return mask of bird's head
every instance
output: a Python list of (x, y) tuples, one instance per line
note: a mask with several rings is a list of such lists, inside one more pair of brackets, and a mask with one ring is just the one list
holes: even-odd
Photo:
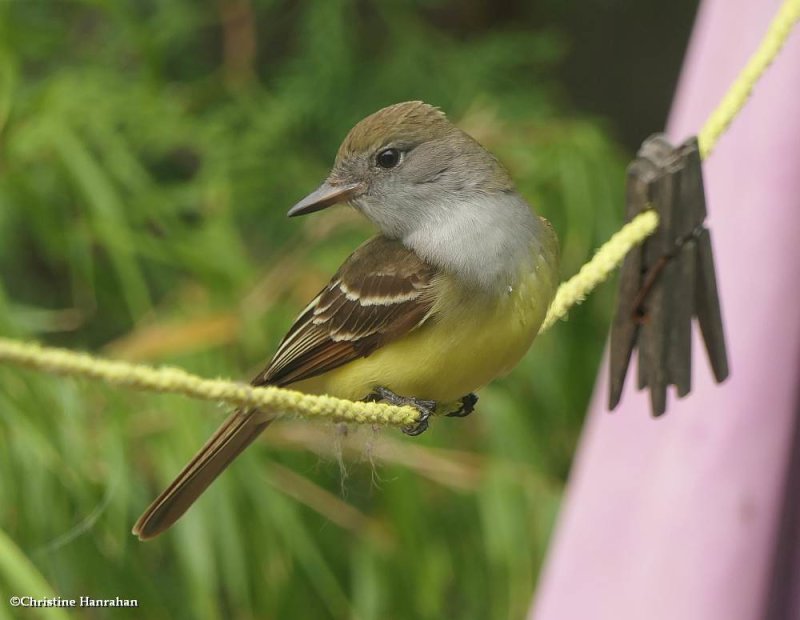
[(348, 134), (339, 149), (331, 173), (320, 187), (295, 205), (287, 215), (294, 216), (310, 213), (341, 203), (348, 203), (361, 212), (389, 237), (402, 238), (414, 232), (417, 227), (432, 225), (455, 214), (461, 206), (480, 201), (495, 192), (507, 192), (514, 189), (509, 175), (499, 162), (475, 140), (452, 124), (439, 109), (419, 101), (396, 104), (380, 110), (359, 122)]

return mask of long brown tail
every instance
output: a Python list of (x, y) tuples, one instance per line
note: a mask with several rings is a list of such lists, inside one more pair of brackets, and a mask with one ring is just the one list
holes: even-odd
[(270, 424), (271, 420), (265, 419), (253, 410), (236, 410), (223, 423), (173, 481), (152, 503), (137, 521), (131, 531), (143, 541), (157, 536), (174, 524), (227, 466)]

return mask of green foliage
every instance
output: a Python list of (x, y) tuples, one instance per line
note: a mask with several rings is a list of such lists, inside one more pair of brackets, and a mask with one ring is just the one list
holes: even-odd
[[(355, 121), (385, 104), (417, 98), (438, 104), (507, 163), (525, 196), (554, 224), (562, 239), (564, 277), (572, 274), (619, 224), (623, 171), (621, 157), (598, 122), (564, 115), (554, 71), (564, 45), (557, 33), (496, 26), (465, 34), (447, 30), (447, 16), (459, 2), (365, 3), (336, 0), (196, 3), (188, 0), (85, 1), (81, 2), (0, 2), (0, 333), (149, 362), (174, 364), (203, 375), (247, 378), (261, 366), (295, 314), (369, 229), (343, 210), (292, 222), (284, 211), (324, 177), (340, 140)], [(515, 373), (484, 390), (477, 415), (466, 420), (439, 420), (420, 438), (284, 422), (239, 460), (169, 534), (144, 545), (128, 533), (137, 515), (207, 437), (223, 412), (183, 398), (126, 392), (4, 367), (0, 375), (0, 594), (137, 598), (146, 618), (521, 618), (529, 604), (563, 488), (609, 321), (613, 293), (607, 285), (537, 343)]]

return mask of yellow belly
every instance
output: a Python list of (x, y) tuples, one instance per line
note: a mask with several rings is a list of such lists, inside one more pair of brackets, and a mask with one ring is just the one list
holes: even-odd
[(367, 357), (356, 360), (315, 378), (293, 384), (290, 388), (309, 393), (323, 393), (352, 400), (361, 400), (377, 386), (383, 386), (398, 394), (447, 403), (453, 402), (510, 371), (527, 351), (538, 331), (557, 286), (557, 271), (548, 260), (540, 256), (536, 267), (523, 277), (514, 289), (503, 293), (499, 299), (488, 299), (479, 295), (462, 293), (454, 281), (445, 276), (437, 285), (437, 301), (432, 318), (408, 335), (377, 350)]

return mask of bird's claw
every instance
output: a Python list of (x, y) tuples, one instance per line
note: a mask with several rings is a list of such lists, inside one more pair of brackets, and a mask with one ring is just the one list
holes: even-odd
[(465, 417), (469, 415), (474, 411), (476, 403), (478, 402), (478, 397), (475, 393), (470, 393), (460, 399), (461, 406), (456, 410), (446, 414), (447, 417)]
[(413, 423), (402, 428), (402, 431), (409, 436), (416, 436), (421, 434), (429, 427), (429, 419), (437, 409), (437, 402), (433, 401), (401, 396), (384, 387), (379, 386), (370, 394), (364, 399), (368, 401), (376, 401), (381, 400), (396, 406), (410, 406), (414, 408), (419, 412), (419, 419)]
[(416, 403), (408, 403), (416, 408), (419, 413), (419, 418), (415, 423), (406, 426), (401, 429), (404, 434), (411, 436), (418, 436), (427, 430), (429, 426), (429, 420), (433, 410), (423, 407), (419, 401)]

